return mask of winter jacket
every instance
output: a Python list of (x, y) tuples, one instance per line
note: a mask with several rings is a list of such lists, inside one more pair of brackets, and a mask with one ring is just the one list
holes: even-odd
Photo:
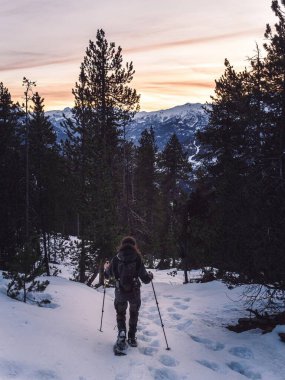
[(118, 252), (116, 256), (113, 257), (111, 264), (108, 270), (104, 272), (105, 278), (114, 277), (117, 281), (119, 278), (118, 265), (120, 261), (127, 262), (132, 262), (136, 261), (136, 278), (139, 278), (142, 282), (146, 284), (150, 283), (151, 279), (147, 272), (143, 262), (142, 258), (136, 251), (132, 245), (126, 245)]

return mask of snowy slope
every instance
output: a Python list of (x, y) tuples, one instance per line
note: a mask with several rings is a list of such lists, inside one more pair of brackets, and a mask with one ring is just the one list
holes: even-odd
[(277, 331), (285, 331), (285, 327), (278, 327), (271, 334), (261, 335), (259, 329), (239, 334), (226, 330), (225, 325), (236, 320), (241, 314), (241, 305), (238, 301), (241, 289), (229, 290), (220, 282), (182, 285), (182, 272), (175, 277), (168, 276), (166, 271), (154, 272), (155, 278), (154, 282), (169, 344), (171, 350), (167, 352), (151, 286), (146, 284), (142, 288), (142, 306), (139, 319), (138, 348), (129, 348), (126, 357), (114, 357), (111, 349), (116, 336), (113, 302), (113, 288), (107, 289), (103, 327), (103, 332), (99, 332), (102, 302), (102, 289), (95, 290), (63, 278), (51, 278), (47, 291), (53, 299), (54, 308), (41, 308), (9, 299), (5, 294), (5, 283), (0, 276), (0, 342), (0, 379), (35, 380), (165, 380), (242, 380), (247, 379), (280, 380), (285, 378), (285, 344), (279, 341)]

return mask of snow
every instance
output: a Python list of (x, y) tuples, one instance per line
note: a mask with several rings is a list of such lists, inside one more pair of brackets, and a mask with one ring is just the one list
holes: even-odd
[(182, 118), (182, 119), (187, 116), (192, 112), (202, 113), (203, 114), (205, 113), (203, 109), (202, 108), (203, 105), (199, 103), (186, 103), (186, 104), (173, 107), (169, 109), (167, 109), (156, 111), (147, 112), (143, 111), (136, 114), (135, 116), (135, 120), (147, 117), (156, 117), (161, 120), (164, 121), (168, 120), (170, 118), (176, 117), (178, 116)]
[[(227, 330), (225, 325), (236, 322), (238, 317), (245, 316), (240, 299), (242, 288), (229, 290), (220, 282), (182, 284), (183, 276), (179, 270), (176, 277), (168, 275), (169, 271), (154, 271), (154, 284), (169, 346), (172, 350), (167, 350), (151, 285), (142, 285), (142, 304), (138, 326), (138, 348), (129, 348), (125, 357), (114, 357), (112, 347), (116, 337), (116, 324), (113, 304), (114, 288), (107, 288), (102, 332), (99, 331), (103, 297), (103, 288), (96, 290), (62, 277), (49, 277), (50, 284), (45, 291), (52, 299), (53, 308), (43, 308), (13, 300), (6, 296), (6, 281), (0, 275), (0, 379), (35, 380), (160, 380), (243, 380), (248, 379), (285, 380), (285, 346), (278, 337), (278, 332), (285, 332), (285, 326), (277, 326), (272, 333), (262, 335), (260, 330), (253, 330), (238, 334)], [(198, 273), (194, 272), (190, 276), (194, 276)]]
[(196, 160), (195, 161), (193, 157), (197, 156), (199, 154), (200, 150), (200, 146), (196, 144), (196, 140), (195, 138), (193, 144), (196, 150), (194, 154), (188, 157), (188, 162), (190, 163), (194, 166), (196, 166), (198, 164)]

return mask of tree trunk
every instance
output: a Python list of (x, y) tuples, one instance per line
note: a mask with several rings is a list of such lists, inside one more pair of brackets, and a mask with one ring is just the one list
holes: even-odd
[(44, 256), (44, 260), (46, 271), (47, 276), (50, 276), (49, 259), (48, 251), (47, 246), (46, 232), (44, 230), (43, 232), (43, 240)]

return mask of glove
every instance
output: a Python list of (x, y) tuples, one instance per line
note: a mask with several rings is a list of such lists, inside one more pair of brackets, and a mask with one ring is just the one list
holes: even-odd
[(153, 280), (153, 276), (154, 277), (152, 272), (148, 271), (148, 274), (150, 278), (150, 280)]
[(110, 264), (109, 261), (106, 261), (104, 265), (104, 271), (106, 271), (110, 268)]

